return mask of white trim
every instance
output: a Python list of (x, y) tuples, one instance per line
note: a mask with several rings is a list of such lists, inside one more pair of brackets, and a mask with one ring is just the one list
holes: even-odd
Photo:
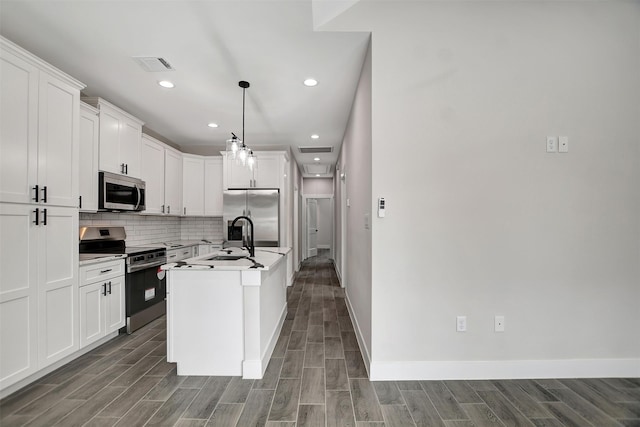
[(317, 249), (331, 249), (331, 245), (323, 244), (321, 245), (317, 245)]
[(506, 379), (554, 378), (587, 378), (640, 377), (640, 358), (631, 359), (574, 359), (552, 360), (513, 360), (491, 361), (372, 361), (370, 368), (370, 381), (405, 380), (461, 380)]
[(371, 380), (373, 380), (371, 373), (371, 359), (369, 349), (364, 345), (365, 341), (360, 328), (353, 308), (349, 299), (348, 295), (347, 293), (345, 299), (347, 303), (347, 307), (349, 314), (349, 316), (353, 324), (355, 333), (360, 351), (362, 355), (365, 366)]
[(266, 371), (269, 362), (278, 340), (284, 322), (287, 314), (287, 307), (285, 303), (280, 318), (276, 327), (271, 336), (270, 340), (261, 357), (261, 360), (255, 360), (245, 359), (242, 363), (242, 379), (261, 379)]

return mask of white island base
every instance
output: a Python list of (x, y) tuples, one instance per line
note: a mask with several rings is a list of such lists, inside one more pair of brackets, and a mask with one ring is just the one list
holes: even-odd
[(276, 343), (287, 312), (286, 299), (286, 271), (289, 248), (265, 248), (263, 252), (256, 248), (255, 260), (265, 266), (260, 268), (250, 268), (242, 262), (206, 262), (207, 255), (186, 260), (187, 265), (178, 266), (170, 264), (163, 267), (167, 274), (167, 361), (177, 363), (177, 375), (228, 376), (241, 376), (246, 379), (259, 379), (263, 376)]

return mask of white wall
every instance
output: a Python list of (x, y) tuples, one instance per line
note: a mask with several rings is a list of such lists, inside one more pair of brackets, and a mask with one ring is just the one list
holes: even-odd
[[(365, 229), (364, 224), (365, 215), (371, 215), (371, 83), (371, 49), (369, 48), (365, 58), (343, 142), (338, 165), (339, 173), (346, 173), (346, 196), (350, 202), (350, 207), (338, 206), (335, 216), (339, 217), (342, 209), (346, 209), (346, 223), (339, 222), (340, 231), (337, 235), (336, 246), (340, 246), (342, 229), (346, 229), (346, 273), (342, 275), (342, 283), (346, 288), (346, 294), (350, 313), (354, 322), (364, 361), (368, 366), (370, 362), (372, 324), (371, 245), (371, 229)], [(336, 199), (336, 205), (340, 204), (341, 191)]]
[(317, 242), (317, 247), (320, 249), (330, 249), (332, 245), (333, 233), (333, 218), (334, 214), (333, 210), (332, 201), (330, 198), (317, 198), (317, 223), (318, 227)]
[(333, 178), (303, 178), (303, 195), (316, 194), (323, 194), (321, 195), (333, 194)]
[[(359, 319), (366, 319), (371, 304), (371, 379), (397, 378), (640, 375), (640, 191), (640, 2), (403, 2), (387, 2), (359, 2), (326, 28), (342, 30), (372, 30), (372, 197), (353, 205), (356, 197), (350, 182), (349, 234), (356, 227), (366, 248), (368, 235), (363, 231), (361, 216), (371, 210), (378, 196), (387, 198), (387, 218), (373, 220), (371, 260), (350, 255), (347, 270), (364, 276), (346, 290)], [(546, 135), (570, 137), (569, 154), (545, 153)], [(347, 136), (344, 148), (348, 177), (364, 176), (353, 171), (348, 155), (361, 154)], [(506, 315), (506, 332), (493, 333), (493, 316)], [(468, 332), (455, 332), (455, 315), (467, 315)], [(408, 156), (395, 154), (396, 141), (411, 149)], [(363, 286), (370, 267), (372, 290)], [(348, 132), (367, 132), (365, 124)], [(369, 188), (361, 182), (363, 195)]]

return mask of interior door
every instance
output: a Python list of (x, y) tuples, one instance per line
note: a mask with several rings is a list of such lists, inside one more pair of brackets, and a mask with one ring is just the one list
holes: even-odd
[(317, 235), (318, 231), (317, 226), (317, 199), (307, 199), (307, 244), (308, 257), (317, 256)]

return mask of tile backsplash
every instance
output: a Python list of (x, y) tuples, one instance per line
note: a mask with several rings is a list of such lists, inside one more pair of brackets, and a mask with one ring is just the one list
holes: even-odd
[(80, 213), (79, 222), (80, 226), (124, 226), (127, 235), (126, 242), (128, 246), (142, 245), (165, 241), (188, 240), (198, 240), (202, 239), (213, 240), (223, 240), (222, 225), (222, 217), (191, 217), (185, 218), (165, 216), (156, 216), (127, 213), (99, 212), (101, 213)]

